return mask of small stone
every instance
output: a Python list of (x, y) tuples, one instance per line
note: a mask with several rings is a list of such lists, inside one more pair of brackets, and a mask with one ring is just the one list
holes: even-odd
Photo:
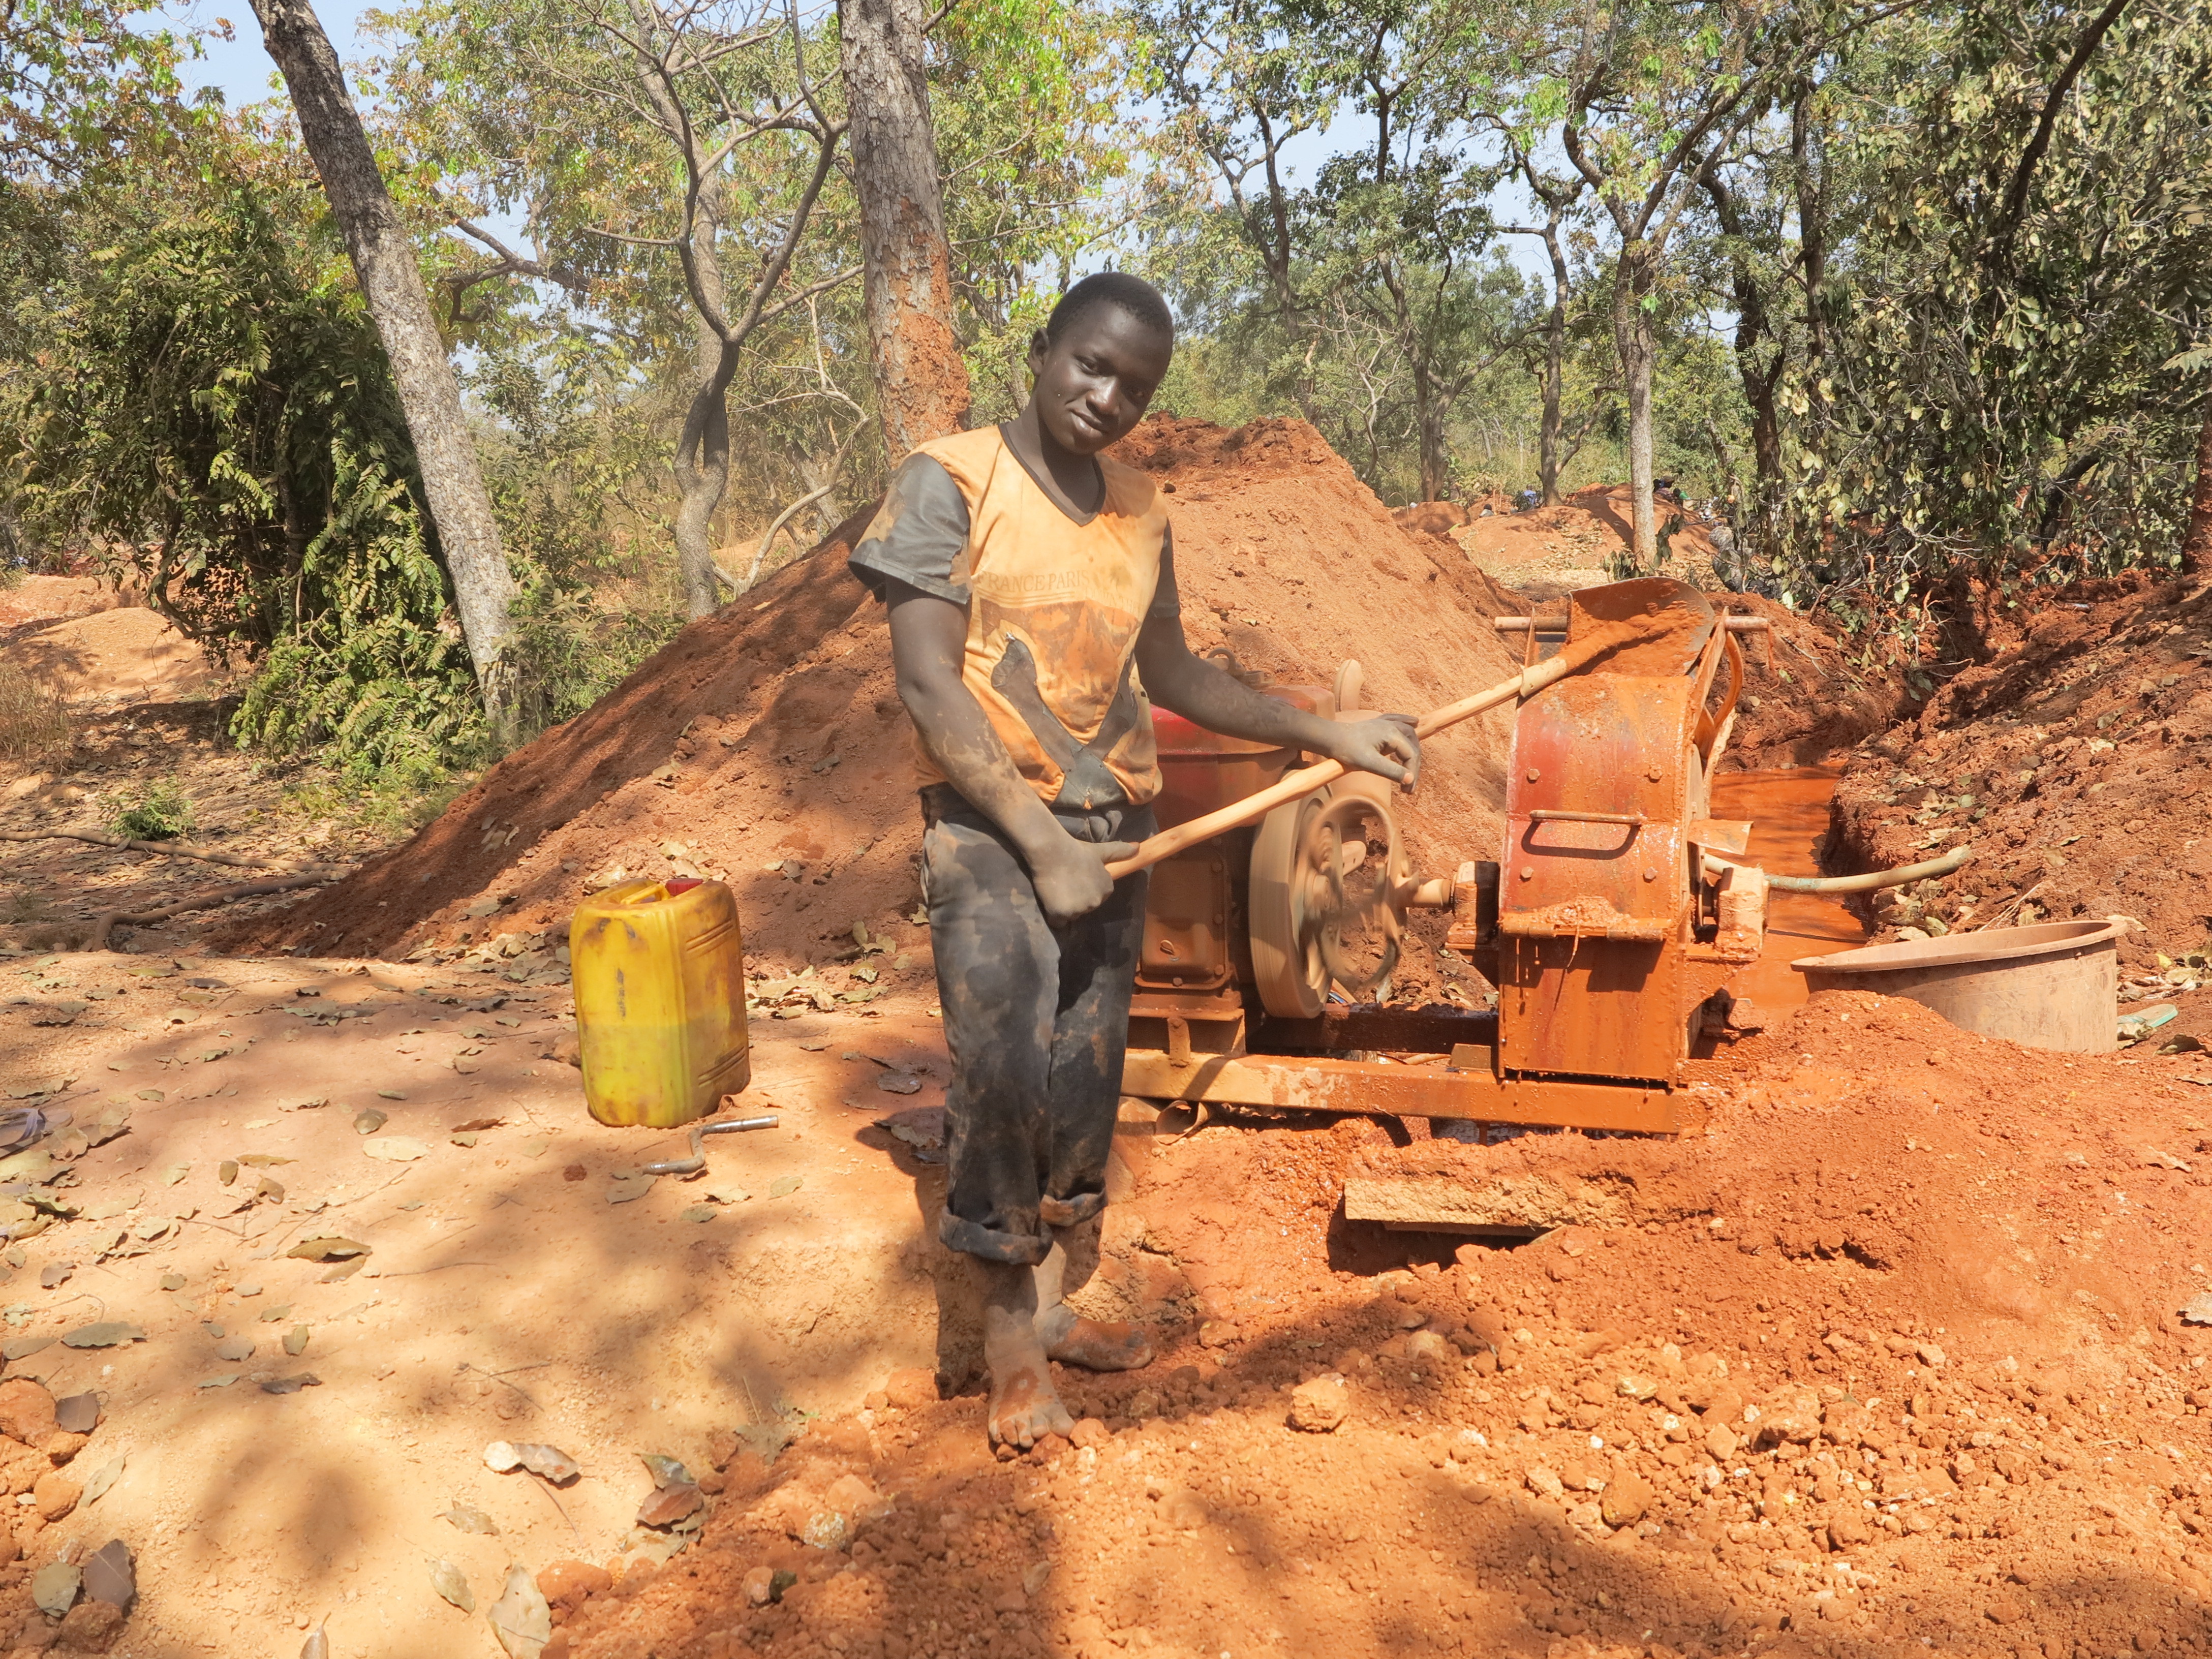
[(1161, 1523), (1178, 1531), (1190, 1531), (1203, 1527), (1208, 1517), (1205, 1504), (1196, 1492), (1187, 1487), (1176, 1487), (1165, 1492), (1159, 1500), (1157, 1512)]
[(1111, 1434), (1101, 1419), (1086, 1418), (1076, 1423), (1071, 1436), (1072, 1443), (1077, 1449), (1100, 1449), (1111, 1443)]
[(1341, 1375), (1334, 1373), (1301, 1383), (1294, 1391), (1287, 1419), (1291, 1427), (1307, 1432), (1332, 1432), (1340, 1427), (1350, 1415), (1351, 1391)]
[(1407, 1339), (1407, 1352), (1408, 1359), (1437, 1364), (1459, 1358), (1458, 1351), (1442, 1334), (1426, 1329), (1416, 1332)]
[(552, 1564), (537, 1573), (536, 1583), (549, 1603), (572, 1612), (587, 1597), (606, 1592), (613, 1586), (613, 1577), (604, 1567), (569, 1559)]
[(1724, 1463), (1735, 1455), (1739, 1444), (1738, 1438), (1726, 1424), (1716, 1424), (1708, 1431), (1705, 1439), (1705, 1449), (1716, 1463)]
[(58, 1429), (39, 1447), (46, 1455), (52, 1465), (58, 1468), (68, 1464), (88, 1441), (88, 1435)]
[(1531, 1489), (1544, 1497), (1555, 1500), (1561, 1498), (1565, 1490), (1565, 1484), (1559, 1474), (1542, 1466), (1536, 1466), (1526, 1470), (1524, 1478)]
[(1839, 1553), (1861, 1547), (1872, 1540), (1873, 1528), (1863, 1510), (1839, 1509), (1830, 1518), (1826, 1526), (1826, 1539), (1831, 1550)]
[(823, 1495), (823, 1501), (830, 1508), (847, 1516), (855, 1527), (861, 1522), (878, 1520), (890, 1513), (893, 1505), (873, 1486), (858, 1475), (848, 1473), (831, 1483)]
[(1607, 1482), (1601, 1498), (1601, 1517), (1607, 1526), (1616, 1528), (1630, 1526), (1641, 1520), (1656, 1495), (1649, 1482), (1632, 1472), (1621, 1472)]
[(14, 1378), (0, 1383), (0, 1433), (27, 1445), (41, 1445), (58, 1428), (53, 1397), (43, 1385), (29, 1378)]
[(1916, 1346), (1915, 1352), (1923, 1364), (1931, 1368), (1941, 1368), (1946, 1362), (1946, 1355), (1942, 1348), (1932, 1342), (1922, 1342)]
[(50, 1470), (38, 1480), (31, 1489), (36, 1511), (48, 1522), (58, 1522), (74, 1510), (82, 1496), (83, 1488), (80, 1483), (60, 1470)]
[(939, 1396), (935, 1371), (924, 1368), (910, 1368), (893, 1371), (886, 1380), (884, 1389), (889, 1406), (910, 1411), (936, 1402)]

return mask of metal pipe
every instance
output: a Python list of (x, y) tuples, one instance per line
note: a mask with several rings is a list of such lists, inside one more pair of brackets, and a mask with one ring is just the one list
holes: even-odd
[[(1566, 618), (1562, 617), (1556, 623), (1537, 623), (1534, 617), (1522, 616), (1501, 616), (1492, 619), (1494, 629), (1500, 633), (1526, 632), (1533, 626), (1540, 626), (1540, 631), (1564, 632), (1567, 625)], [(1770, 621), (1762, 617), (1728, 615), (1723, 620), (1728, 630), (1737, 634), (1769, 631)]]
[(1631, 826), (1642, 826), (1651, 821), (1640, 812), (1620, 813), (1586, 811), (1565, 809), (1534, 809), (1527, 816), (1534, 823), (1573, 822)]
[(1899, 868), (1847, 877), (1813, 878), (1768, 874), (1768, 885), (1781, 890), (1833, 894), (1869, 892), (1947, 874), (1960, 867), (1974, 852), (1972, 846), (1962, 846), (1934, 860)]

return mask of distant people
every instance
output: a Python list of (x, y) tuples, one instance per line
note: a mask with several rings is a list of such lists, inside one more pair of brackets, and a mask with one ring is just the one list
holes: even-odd
[(1536, 489), (1524, 489), (1515, 496), (1515, 511), (1523, 513), (1534, 510), (1541, 502), (1541, 493)]
[(1674, 486), (1674, 479), (1671, 477), (1655, 479), (1653, 491), (1654, 500), (1678, 506), (1681, 505), (1681, 498)]

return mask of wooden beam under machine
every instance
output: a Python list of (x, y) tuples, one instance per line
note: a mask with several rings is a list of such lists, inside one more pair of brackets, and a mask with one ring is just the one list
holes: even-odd
[(1328, 1058), (1249, 1054), (1173, 1056), (1161, 1050), (1131, 1048), (1124, 1062), (1123, 1092), (1149, 1098), (1232, 1105), (1255, 1109), (1427, 1118), (1533, 1127), (1574, 1127), (1672, 1134), (1679, 1131), (1674, 1092), (1661, 1084), (1497, 1076), (1492, 1065), (1494, 1050), (1460, 1044), (1443, 1065), (1405, 1065)]

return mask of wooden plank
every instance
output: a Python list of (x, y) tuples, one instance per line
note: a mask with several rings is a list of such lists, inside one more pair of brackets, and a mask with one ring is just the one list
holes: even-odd
[(1653, 1085), (1553, 1079), (1498, 1079), (1486, 1071), (1271, 1055), (1199, 1056), (1179, 1065), (1160, 1050), (1131, 1048), (1126, 1057), (1122, 1091), (1149, 1098), (1206, 1102), (1256, 1108), (1456, 1120), (1539, 1127), (1600, 1128), (1656, 1133), (1676, 1133), (1675, 1103), (1668, 1090)]
[(1347, 1219), (1376, 1222), (1397, 1229), (1474, 1234), (1537, 1233), (1564, 1225), (1621, 1226), (1633, 1218), (1620, 1194), (1603, 1184), (1523, 1171), (1512, 1175), (1407, 1175), (1348, 1177), (1345, 1187), (1345, 1211)]

